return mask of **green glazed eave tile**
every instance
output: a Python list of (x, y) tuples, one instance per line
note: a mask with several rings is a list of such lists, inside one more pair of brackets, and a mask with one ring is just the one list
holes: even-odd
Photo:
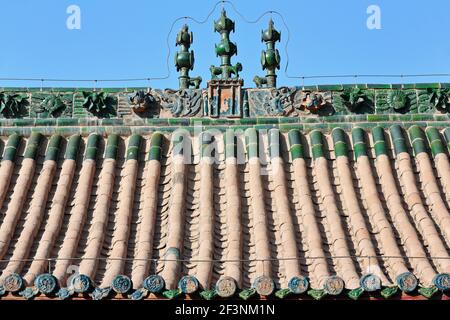
[(244, 300), (246, 300), (250, 298), (254, 295), (256, 294), (256, 289), (252, 288), (243, 290), (239, 293), (239, 297), (243, 299)]
[(320, 300), (327, 295), (325, 291), (325, 290), (310, 289), (307, 293), (309, 295), (316, 300)]
[(387, 287), (381, 290), (381, 295), (386, 299), (388, 299), (395, 295), (398, 291), (398, 287), (394, 286), (396, 287)]
[(362, 288), (355, 288), (357, 289), (350, 290), (347, 294), (351, 299), (356, 300), (364, 293), (364, 289)]
[(419, 288), (418, 291), (420, 294), (428, 299), (432, 298), (434, 294), (436, 294), (438, 292), (438, 288), (435, 286), (434, 286), (427, 288), (423, 287)]
[(206, 300), (210, 300), (214, 299), (217, 295), (217, 294), (216, 290), (212, 289), (214, 290), (205, 290), (200, 293), (200, 296)]
[(163, 292), (163, 296), (169, 299), (173, 299), (181, 295), (181, 290), (177, 289), (173, 289), (171, 290), (167, 290)]
[(276, 290), (275, 296), (281, 299), (283, 299), (293, 293), (291, 291), (290, 289), (281, 289), (277, 291)]

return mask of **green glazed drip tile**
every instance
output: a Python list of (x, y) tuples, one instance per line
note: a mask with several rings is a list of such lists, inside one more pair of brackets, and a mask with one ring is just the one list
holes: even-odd
[(326, 290), (309, 289), (311, 290), (308, 290), (307, 294), (316, 300), (320, 300), (327, 295), (325, 291)]
[(252, 288), (243, 290), (239, 293), (239, 297), (244, 300), (247, 300), (256, 294), (256, 289)]
[(290, 289), (281, 289), (275, 292), (275, 296), (281, 299), (283, 299), (293, 293), (291, 291)]
[(216, 290), (212, 289), (214, 290), (205, 290), (200, 293), (200, 296), (206, 300), (210, 300), (214, 299), (217, 295), (217, 294)]
[(396, 286), (392, 287), (386, 287), (381, 290), (380, 294), (386, 299), (388, 299), (395, 295), (396, 295), (399, 290), (400, 289)]
[(355, 288), (357, 289), (350, 290), (347, 294), (351, 299), (356, 300), (364, 293), (364, 289), (362, 288)]
[(182, 294), (181, 290), (177, 289), (172, 289), (174, 290), (167, 290), (162, 293), (164, 297), (168, 298), (169, 299), (174, 299), (181, 295)]
[(429, 288), (422, 287), (418, 289), (418, 291), (420, 294), (428, 299), (432, 298), (435, 294), (439, 291), (437, 287), (433, 286)]

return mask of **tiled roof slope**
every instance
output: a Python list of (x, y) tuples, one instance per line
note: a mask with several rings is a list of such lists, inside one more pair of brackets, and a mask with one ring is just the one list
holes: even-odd
[[(179, 148), (182, 138), (178, 133), (120, 136), (116, 134), (62, 137), (58, 135), (45, 136), (35, 132), (25, 138), (15, 134), (2, 137), (3, 156), (0, 169), (0, 293), (5, 298), (60, 297), (108, 298), (225, 297), (289, 296), (294, 298), (347, 296), (353, 298), (368, 296), (389, 297), (402, 293), (430, 297), (450, 288), (450, 166), (445, 139), (450, 142), (450, 130), (413, 126), (406, 130), (397, 125), (386, 128), (363, 129), (301, 132), (295, 129), (278, 134), (278, 129), (258, 132), (252, 127), (236, 138), (224, 133), (212, 137), (206, 132), (192, 139), (192, 162), (185, 164), (190, 152), (187, 148)], [(217, 145), (215, 153), (217, 161), (212, 161), (207, 150), (211, 141)], [(245, 151), (245, 160), (238, 164), (235, 152), (241, 145)]]

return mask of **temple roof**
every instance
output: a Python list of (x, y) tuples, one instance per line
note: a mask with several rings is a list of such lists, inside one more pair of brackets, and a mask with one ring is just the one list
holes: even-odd
[(259, 297), (270, 296), (298, 298), (348, 297), (352, 298), (433, 296), (447, 298), (439, 293), (449, 289), (450, 258), (450, 171), (447, 145), (450, 141), (447, 121), (414, 122), (392, 121), (365, 123), (314, 122), (306, 124), (304, 120), (282, 124), (282, 118), (266, 118), (267, 122), (242, 124), (229, 118), (228, 130), (213, 122), (196, 132), (176, 130), (186, 118), (156, 126), (129, 124), (102, 127), (101, 120), (85, 118), (85, 126), (58, 126), (58, 122), (40, 126), (37, 119), (20, 127), (13, 121), (0, 129), (2, 157), (0, 169), (0, 292), (4, 298), (129, 298), (134, 299), (170, 298)]

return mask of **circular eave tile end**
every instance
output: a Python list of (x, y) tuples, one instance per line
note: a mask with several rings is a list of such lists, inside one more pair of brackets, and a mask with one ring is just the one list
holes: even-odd
[(11, 273), (13, 274), (8, 275), (4, 280), (3, 286), (6, 291), (14, 293), (20, 291), (22, 288), (24, 283), (22, 278), (20, 275), (16, 273)]
[(151, 293), (159, 293), (163, 290), (165, 286), (165, 282), (163, 278), (161, 276), (157, 275), (151, 275), (145, 279), (143, 283), (143, 287), (149, 291)]
[(307, 278), (302, 276), (297, 276), (295, 277), (294, 277), (289, 280), (288, 287), (291, 292), (295, 294), (301, 294), (307, 291), (307, 290), (309, 286), (309, 282)]
[(88, 291), (91, 287), (92, 282), (90, 278), (86, 275), (82, 274), (79, 274), (72, 278), (71, 282), (70, 284), (74, 291), (75, 292), (80, 293), (84, 293)]
[(117, 275), (113, 280), (112, 284), (112, 288), (115, 292), (120, 294), (124, 294), (130, 291), (132, 287), (132, 282), (130, 278), (124, 275)]
[(47, 273), (48, 274), (42, 274), (37, 277), (34, 282), (35, 287), (42, 293), (47, 295), (53, 293), (57, 287), (57, 282), (56, 278), (52, 275)]
[(381, 289), (381, 281), (379, 277), (377, 275), (373, 274), (366, 274), (361, 277), (360, 282), (360, 287), (364, 289), (364, 291), (369, 292), (373, 292), (377, 291)]
[(224, 276), (219, 279), (216, 284), (216, 291), (219, 296), (223, 298), (229, 298), (233, 296), (236, 292), (237, 288), (236, 281), (232, 277)]
[(191, 294), (195, 293), (198, 289), (199, 288), (199, 284), (197, 278), (193, 276), (187, 276), (189, 275), (182, 277), (179, 281), (178, 286), (181, 291), (185, 294)]
[(272, 294), (275, 288), (275, 284), (273, 280), (270, 277), (266, 276), (259, 276), (261, 277), (257, 277), (254, 281), (253, 286), (257, 293), (262, 296), (268, 296)]
[(444, 291), (449, 291), (450, 289), (450, 274), (448, 273), (443, 273), (436, 275), (433, 280), (433, 283), (439, 290)]
[(396, 281), (398, 286), (403, 292), (408, 293), (414, 291), (417, 287), (418, 283), (417, 279), (413, 274), (409, 272), (405, 272), (396, 277)]
[(330, 295), (336, 296), (341, 294), (344, 289), (344, 282), (341, 277), (335, 276), (330, 276), (326, 281), (324, 287), (325, 292)]

